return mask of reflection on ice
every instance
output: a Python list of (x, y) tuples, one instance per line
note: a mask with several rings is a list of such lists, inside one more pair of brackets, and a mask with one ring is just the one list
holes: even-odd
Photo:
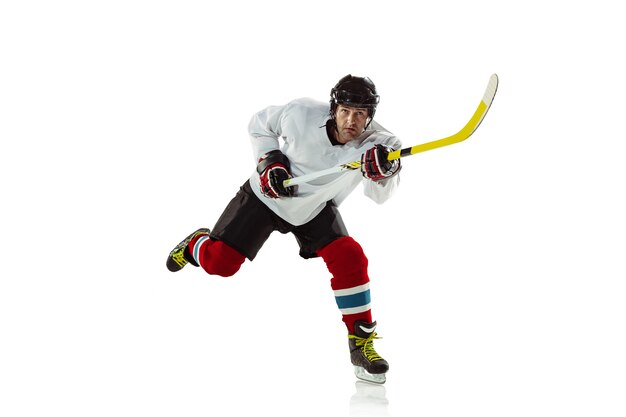
[(389, 403), (386, 397), (386, 389), (384, 385), (377, 384), (360, 381), (355, 382), (356, 391), (350, 400), (350, 416), (354, 417), (359, 416), (361, 417), (366, 416), (389, 416), (388, 411), (388, 405)]

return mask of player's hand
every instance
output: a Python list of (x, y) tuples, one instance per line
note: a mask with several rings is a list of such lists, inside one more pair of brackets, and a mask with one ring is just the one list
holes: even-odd
[(260, 176), (260, 189), (263, 195), (270, 198), (291, 197), (295, 195), (297, 187), (283, 187), (283, 181), (292, 178), (290, 170), (290, 163), (287, 157), (279, 150), (273, 150), (263, 155), (259, 160), (257, 167), (257, 171)]
[(401, 168), (401, 163), (399, 158), (392, 161), (387, 160), (388, 155), (393, 149), (385, 145), (377, 144), (376, 146), (366, 151), (361, 158), (361, 171), (364, 177), (374, 181), (380, 181), (391, 177), (399, 172)]

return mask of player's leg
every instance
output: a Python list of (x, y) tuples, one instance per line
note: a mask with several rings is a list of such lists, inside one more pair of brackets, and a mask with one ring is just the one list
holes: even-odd
[(349, 345), (351, 358), (357, 377), (371, 382), (384, 383), (386, 379), (385, 374), (389, 368), (388, 362), (379, 355), (374, 348), (373, 341), (377, 338), (376, 327), (376, 322), (372, 320), (370, 288), (370, 283), (367, 269), (368, 261), (360, 245), (352, 237), (346, 236), (337, 239), (319, 250), (318, 253), (325, 261), (329, 271), (333, 276), (331, 280), (331, 286), (334, 292), (335, 298), (349, 332)]
[(247, 180), (225, 209), (212, 230), (200, 229), (189, 236), (178, 245), (169, 255), (167, 265), (171, 271), (180, 270), (187, 263), (201, 267), (209, 274), (224, 276), (232, 276), (238, 271), (246, 258), (253, 259), (274, 229), (274, 222), (272, 214), (254, 195)]
[(319, 256), (324, 260), (331, 275), (331, 287), (344, 322), (348, 330), (351, 359), (358, 377), (373, 382), (381, 383), (385, 381), (385, 373), (388, 369), (388, 363), (376, 353), (373, 347), (373, 341), (376, 337), (375, 328), (377, 323), (372, 320), (370, 290), (370, 280), (368, 274), (368, 261), (361, 247), (348, 233), (337, 207), (330, 202), (321, 213), (307, 224), (298, 227), (293, 231), (301, 248), (301, 256), (308, 258)]

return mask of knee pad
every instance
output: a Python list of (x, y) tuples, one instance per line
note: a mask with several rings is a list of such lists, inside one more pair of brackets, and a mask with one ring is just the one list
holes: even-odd
[(205, 253), (201, 264), (203, 269), (208, 273), (225, 277), (229, 277), (233, 275), (238, 271), (245, 260), (245, 257), (237, 251), (222, 241), (211, 241), (211, 245)]
[(368, 261), (361, 246), (352, 238), (345, 236), (337, 239), (318, 251), (318, 255), (323, 258), (329, 271), (333, 276), (335, 280), (349, 279), (352, 284), (369, 282), (367, 271)]

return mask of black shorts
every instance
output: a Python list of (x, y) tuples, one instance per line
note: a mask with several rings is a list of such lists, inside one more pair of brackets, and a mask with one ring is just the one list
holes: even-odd
[(317, 257), (316, 251), (340, 237), (349, 235), (337, 207), (332, 201), (327, 202), (326, 206), (317, 216), (307, 223), (300, 226), (295, 226), (282, 219), (261, 202), (253, 192), (247, 180), (224, 210), (211, 232), (211, 238), (222, 241), (238, 251), (252, 261), (272, 232), (277, 231), (284, 234), (293, 233), (300, 248), (300, 256), (306, 259)]

